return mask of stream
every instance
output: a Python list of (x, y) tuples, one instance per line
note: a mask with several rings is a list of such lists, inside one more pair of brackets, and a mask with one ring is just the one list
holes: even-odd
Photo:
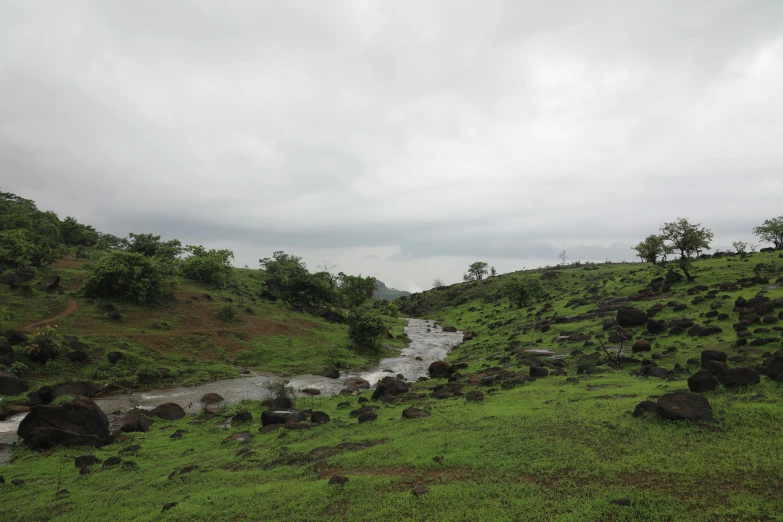
[[(428, 375), (428, 367), (434, 361), (443, 360), (450, 351), (462, 342), (463, 332), (450, 333), (443, 332), (440, 326), (432, 327), (433, 321), (409, 318), (405, 331), (412, 342), (396, 357), (382, 359), (375, 368), (365, 372), (344, 372), (336, 379), (313, 375), (302, 375), (289, 378), (290, 384), (300, 396), (303, 389), (317, 389), (324, 395), (337, 395), (345, 386), (346, 379), (360, 378), (369, 382), (371, 387), (385, 376), (402, 374), (407, 381), (411, 382)], [(200, 400), (203, 395), (212, 392), (221, 395), (227, 403), (235, 403), (246, 399), (261, 400), (267, 395), (266, 384), (281, 379), (277, 376), (255, 376), (217, 381), (197, 386), (146, 390), (93, 398), (113, 423), (119, 416), (111, 413), (118, 410), (125, 412), (135, 407), (151, 409), (161, 404), (172, 402), (177, 403), (190, 413), (198, 412), (202, 407)], [(6, 465), (10, 459), (10, 445), (18, 439), (16, 434), (19, 424), (26, 414), (22, 414), (0, 422), (0, 465)]]

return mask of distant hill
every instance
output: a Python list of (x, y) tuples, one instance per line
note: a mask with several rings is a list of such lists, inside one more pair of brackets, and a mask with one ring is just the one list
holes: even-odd
[(410, 292), (402, 291), (387, 287), (382, 281), (376, 279), (378, 289), (374, 292), (373, 297), (384, 300), (392, 300), (400, 297), (407, 296), (411, 295)]

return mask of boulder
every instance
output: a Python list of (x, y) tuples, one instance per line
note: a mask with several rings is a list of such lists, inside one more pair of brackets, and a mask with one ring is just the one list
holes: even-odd
[(451, 371), (451, 367), (443, 361), (435, 361), (429, 366), (428, 371), (430, 378), (446, 378), (450, 375)]
[(451, 333), (455, 333), (458, 331), (456, 327), (452, 326), (446, 326), (442, 327), (442, 332)]
[(649, 341), (645, 339), (640, 339), (636, 341), (632, 347), (632, 353), (648, 352), (651, 351), (651, 346)]
[(779, 352), (768, 359), (765, 365), (766, 373), (770, 379), (779, 382), (783, 382), (783, 355)]
[(752, 386), (760, 383), (760, 376), (756, 369), (752, 368), (730, 368), (732, 369), (727, 369), (718, 374), (717, 378), (724, 387), (729, 388), (738, 388)]
[(407, 383), (394, 377), (388, 376), (379, 381), (372, 395), (373, 400), (393, 398), (408, 392), (409, 388)]
[(708, 361), (717, 361), (721, 362), (725, 364), (727, 361), (727, 355), (725, 352), (714, 350), (704, 350), (701, 354), (701, 364), (702, 368), (707, 368)]
[(112, 365), (122, 359), (123, 355), (121, 352), (114, 351), (107, 353), (107, 359)]
[(373, 412), (366, 412), (358, 416), (358, 423), (362, 423), (374, 421), (377, 419), (377, 414)]
[(648, 332), (652, 334), (657, 334), (666, 331), (666, 327), (664, 324), (653, 319), (648, 319), (646, 327)]
[(332, 486), (335, 485), (342, 486), (346, 484), (349, 480), (347, 477), (335, 474), (330, 479), (328, 483), (328, 485)]
[(470, 391), (472, 392), (468, 392), (465, 396), (466, 401), (471, 402), (479, 402), (484, 400), (484, 394), (480, 391)]
[(329, 415), (322, 411), (312, 411), (310, 421), (313, 423), (317, 423), (321, 424), (330, 422), (330, 418)]
[(117, 422), (117, 428), (119, 432), (127, 433), (128, 432), (147, 432), (153, 422), (145, 415), (146, 411), (134, 407)]
[(4, 335), (9, 344), (13, 345), (18, 344), (24, 343), (28, 341), (28, 337), (26, 333), (22, 331), (16, 330), (8, 330), (4, 332)]
[(26, 392), (29, 388), (28, 382), (12, 373), (0, 371), (0, 395), (13, 396)]
[(306, 414), (301, 411), (292, 409), (287, 409), (283, 410), (266, 410), (262, 412), (261, 417), (262, 426), (265, 426), (273, 424), (283, 424), (299, 422), (305, 422), (307, 418)]
[(658, 399), (657, 406), (657, 412), (663, 419), (673, 420), (709, 421), (713, 420), (712, 409), (708, 401), (703, 395), (690, 393), (683, 391), (679, 391), (665, 394)]
[(55, 398), (53, 390), (51, 386), (44, 385), (38, 390), (34, 392), (28, 393), (28, 405), (48, 404), (52, 402)]
[(475, 336), (475, 333), (470, 331), (466, 331), (463, 335), (463, 342), (466, 341), (472, 340)]
[(548, 369), (543, 367), (537, 366), (530, 366), (529, 376), (534, 378), (545, 377), (549, 375)]
[(98, 388), (94, 383), (90, 382), (81, 381), (77, 382), (60, 384), (53, 387), (53, 394), (55, 398), (68, 395), (90, 397), (94, 396), (97, 392)]
[(44, 405), (33, 406), (28, 414), (21, 422), (17, 432), (27, 446), (34, 450), (50, 448), (63, 445), (94, 446), (101, 446), (110, 443), (110, 435), (108, 419), (95, 402), (85, 397), (77, 397), (71, 401), (60, 406)]
[(701, 337), (718, 334), (718, 333), (722, 333), (723, 330), (719, 327), (715, 326), (709, 326), (704, 328), (700, 331), (698, 335)]
[(688, 386), (691, 392), (696, 393), (701, 393), (717, 389), (720, 383), (715, 375), (708, 369), (702, 369), (688, 379)]
[(360, 378), (349, 378), (345, 380), (345, 386), (352, 386), (356, 387), (360, 389), (370, 389), (370, 384), (367, 380)]
[(52, 275), (45, 278), (41, 281), (41, 285), (45, 291), (52, 291), (56, 290), (59, 286), (60, 282), (60, 275)]
[(232, 425), (235, 424), (240, 424), (245, 423), (252, 422), (253, 418), (251, 413), (247, 411), (241, 411), (236, 414), (232, 416), (230, 421)]
[(80, 350), (77, 350), (66, 353), (66, 357), (67, 359), (73, 362), (79, 362), (84, 361), (88, 359), (88, 354), (85, 352)]
[(155, 417), (171, 421), (182, 419), (186, 416), (186, 412), (182, 407), (175, 403), (165, 403), (158, 406), (149, 412), (149, 415)]
[(648, 319), (647, 315), (644, 311), (631, 307), (625, 307), (618, 310), (616, 318), (617, 324), (622, 327), (644, 326)]
[(339, 378), (340, 374), (339, 370), (335, 367), (331, 366), (329, 367), (325, 367), (320, 374), (320, 376), (326, 377), (328, 378), (335, 379)]
[(210, 405), (218, 404), (224, 402), (224, 398), (218, 394), (213, 392), (211, 392), (202, 396), (200, 400), (201, 404)]
[(425, 410), (413, 407), (409, 407), (402, 411), (402, 418), (407, 419), (413, 419), (422, 418), (430, 416), (429, 412)]

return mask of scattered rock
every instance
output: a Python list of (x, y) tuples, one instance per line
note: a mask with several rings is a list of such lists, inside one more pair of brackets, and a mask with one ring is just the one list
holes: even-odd
[(465, 396), (466, 401), (471, 402), (479, 402), (484, 400), (484, 396), (483, 392), (479, 391), (470, 391), (472, 392), (468, 392)]
[(334, 474), (330, 479), (328, 483), (328, 485), (337, 485), (342, 486), (346, 484), (349, 480), (348, 477), (347, 477), (340, 475)]
[(708, 361), (717, 361), (725, 364), (727, 361), (727, 355), (725, 352), (714, 350), (704, 350), (701, 354), (701, 364), (702, 368), (708, 368)]
[(648, 319), (647, 315), (644, 311), (631, 307), (625, 307), (618, 310), (616, 318), (617, 324), (622, 327), (644, 326)]
[(378, 418), (377, 414), (373, 412), (366, 412), (359, 415), (358, 420), (359, 423), (374, 421)]
[(718, 379), (723, 386), (727, 388), (736, 388), (752, 386), (760, 383), (760, 377), (758, 372), (753, 368), (733, 368), (731, 369), (727, 369), (718, 374)]
[(146, 411), (136, 408), (134, 408), (124, 415), (118, 422), (118, 430), (121, 432), (147, 432), (152, 423), (150, 419), (145, 416)]
[(626, 498), (618, 498), (620, 499), (615, 499), (609, 502), (611, 503), (611, 504), (619, 506), (630, 506), (631, 504), (630, 499)]
[(235, 424), (240, 424), (245, 423), (252, 422), (253, 418), (251, 413), (247, 411), (240, 411), (232, 417), (230, 421), (232, 425)]
[(657, 321), (653, 319), (648, 319), (646, 327), (648, 332), (652, 334), (657, 334), (666, 331), (666, 327), (664, 324)]
[(108, 419), (95, 402), (85, 397), (77, 397), (63, 405), (56, 406), (48, 405), (39, 405), (31, 407), (30, 411), (20, 424), (17, 432), (27, 446), (33, 449), (46, 449), (63, 445), (94, 446), (102, 446), (109, 443), (110, 435)]
[(443, 361), (435, 361), (429, 366), (428, 371), (430, 378), (447, 378), (451, 372), (451, 368), (448, 364)]
[(110, 352), (106, 355), (107, 359), (111, 364), (115, 364), (117, 362), (122, 359), (123, 355), (121, 352), (113, 351), (114, 352)]
[(330, 422), (330, 418), (328, 414), (322, 411), (312, 411), (310, 421), (313, 423), (319, 423), (321, 424)]
[(208, 393), (201, 397), (200, 402), (206, 405), (211, 405), (218, 404), (224, 402), (224, 398), (218, 394), (212, 392)]
[(702, 369), (688, 379), (688, 386), (691, 392), (696, 393), (701, 393), (716, 390), (720, 383), (714, 373), (708, 369)]
[(93, 465), (101, 463), (101, 460), (96, 457), (92, 455), (85, 455), (74, 458), (75, 467), (81, 470), (87, 469)]
[(651, 346), (649, 341), (645, 339), (638, 339), (632, 347), (632, 353), (648, 352), (651, 351)]
[(0, 371), (0, 395), (13, 396), (26, 392), (29, 388), (28, 382), (12, 373)]
[(545, 377), (549, 375), (548, 369), (543, 367), (537, 366), (531, 366), (529, 373), (530, 377), (536, 378)]
[(413, 407), (409, 407), (402, 411), (402, 418), (407, 419), (411, 419), (422, 418), (430, 416), (429, 412), (425, 410)]
[(266, 410), (261, 413), (261, 421), (263, 426), (274, 424), (284, 424), (294, 422), (305, 422), (307, 419), (306, 414), (298, 410), (290, 409), (283, 410)]
[(442, 327), (442, 332), (451, 333), (455, 333), (458, 331), (456, 327), (452, 326), (446, 326)]
[(240, 432), (237, 432), (225, 438), (222, 442), (223, 444), (231, 442), (247, 442), (253, 439), (252, 434), (248, 431), (244, 431)]
[(186, 412), (182, 407), (175, 403), (165, 403), (158, 406), (149, 412), (149, 415), (155, 417), (170, 421), (178, 420), (183, 418), (186, 416)]
[(165, 512), (177, 506), (177, 502), (171, 502), (163, 505), (162, 510), (162, 512)]
[(703, 395), (690, 393), (681, 391), (664, 394), (658, 399), (657, 406), (657, 412), (663, 418), (669, 420), (679, 420), (710, 421), (713, 419), (711, 406), (707, 400)]

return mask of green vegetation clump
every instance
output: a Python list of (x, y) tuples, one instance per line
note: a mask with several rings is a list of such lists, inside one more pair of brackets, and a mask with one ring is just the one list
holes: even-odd
[(386, 326), (380, 314), (374, 310), (367, 308), (359, 308), (354, 311), (349, 319), (349, 338), (357, 345), (364, 348), (375, 350), (379, 348), (381, 340), (386, 333)]
[(50, 264), (55, 257), (57, 249), (60, 243), (60, 221), (55, 213), (38, 210), (34, 202), (9, 193), (0, 192), (0, 265), (15, 267), (37, 267)]
[(182, 261), (182, 274), (186, 278), (206, 284), (217, 285), (223, 284), (229, 279), (232, 272), (231, 260), (234, 256), (233, 252), (227, 249), (219, 250), (212, 249), (208, 250), (201, 246), (196, 246), (188, 245), (185, 249), (190, 255)]
[(88, 268), (88, 274), (84, 282), (83, 293), (89, 297), (97, 297), (122, 300), (138, 304), (159, 304), (170, 299), (174, 287), (173, 274), (174, 269), (171, 263), (159, 258), (147, 256), (143, 254), (123, 251), (110, 251), (100, 255)]

